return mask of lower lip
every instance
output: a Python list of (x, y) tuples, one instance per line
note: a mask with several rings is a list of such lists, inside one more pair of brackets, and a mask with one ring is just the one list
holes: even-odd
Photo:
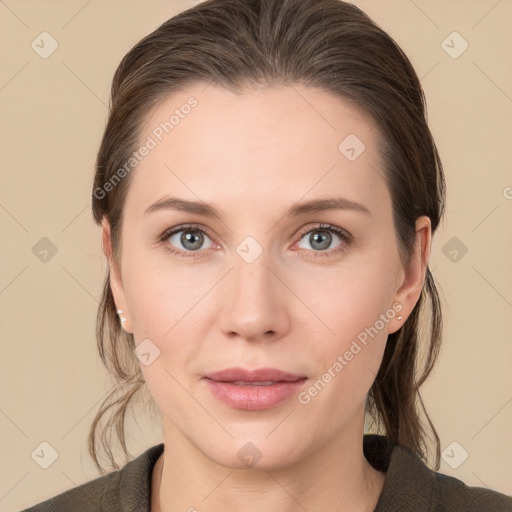
[(220, 382), (205, 378), (210, 390), (216, 397), (228, 405), (237, 409), (254, 410), (262, 410), (271, 408), (296, 394), (306, 381), (306, 378), (292, 382), (276, 382), (275, 384), (258, 386), (250, 385), (243, 386), (225, 382)]

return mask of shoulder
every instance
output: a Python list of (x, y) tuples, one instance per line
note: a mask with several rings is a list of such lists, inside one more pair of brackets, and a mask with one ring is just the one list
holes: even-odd
[(102, 504), (105, 494), (109, 494), (109, 490), (117, 487), (119, 480), (119, 470), (113, 472), (72, 488), (28, 508), (21, 512), (58, 512), (66, 510), (73, 510), (74, 512), (97, 511), (102, 510)]
[(163, 450), (163, 443), (151, 447), (140, 455), (126, 464), (122, 468), (75, 487), (25, 509), (21, 512), (121, 512), (136, 510), (142, 512), (149, 512), (152, 467)]
[(431, 470), (418, 455), (407, 448), (399, 445), (393, 445), (385, 436), (365, 435), (364, 444), (365, 455), (374, 468), (386, 472), (386, 479), (375, 512), (396, 512), (413, 510), (417, 512), (512, 512), (512, 497), (484, 487), (469, 486), (459, 479)]
[(401, 479), (408, 487), (408, 492), (413, 495), (412, 499), (418, 499), (424, 509), (419, 506), (418, 510), (424, 510), (430, 512), (512, 512), (512, 497), (484, 487), (469, 486), (461, 480), (430, 469), (418, 456), (408, 449), (400, 446), (393, 450), (392, 463), (394, 458), (395, 465), (401, 467), (395, 467), (397, 475), (401, 475)]
[(487, 488), (474, 486), (469, 486), (457, 478), (436, 472), (432, 472), (435, 482), (434, 494), (437, 498), (438, 506), (432, 510), (439, 511), (443, 511), (448, 510), (470, 512), (512, 512), (512, 497), (507, 495)]

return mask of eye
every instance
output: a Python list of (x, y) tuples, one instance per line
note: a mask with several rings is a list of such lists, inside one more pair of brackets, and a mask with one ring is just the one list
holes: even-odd
[[(210, 249), (214, 245), (207, 233), (206, 229), (193, 225), (183, 225), (166, 230), (158, 240), (170, 253), (183, 257), (198, 257), (202, 249)], [(306, 239), (310, 245), (311, 249), (306, 250), (313, 252), (315, 256), (329, 256), (344, 250), (352, 243), (352, 236), (344, 230), (335, 226), (319, 224), (321, 225), (300, 231), (300, 240)], [(331, 244), (333, 239), (332, 234), (336, 235), (343, 242), (336, 246), (333, 250), (326, 251)], [(211, 242), (209, 247), (204, 248), (203, 245), (206, 237)], [(310, 238), (305, 238), (308, 233)]]
[[(171, 228), (163, 233), (160, 239), (160, 241), (169, 252), (184, 257), (195, 257), (197, 253), (204, 243), (205, 237), (209, 239), (209, 238), (205, 229), (195, 226), (180, 226), (173, 228)], [(205, 249), (211, 248), (210, 246)]]
[[(315, 256), (328, 256), (334, 253), (338, 253), (346, 249), (352, 241), (352, 236), (344, 230), (335, 226), (322, 224), (312, 229), (307, 229), (300, 232), (300, 240), (305, 239), (309, 244), (312, 250), (315, 254)], [(332, 234), (334, 234), (343, 241), (336, 246), (334, 250), (326, 251), (331, 244), (333, 239)], [(309, 234), (309, 238), (305, 236)]]

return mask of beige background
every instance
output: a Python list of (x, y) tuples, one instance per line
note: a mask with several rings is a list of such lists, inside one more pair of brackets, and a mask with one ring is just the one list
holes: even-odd
[[(105, 270), (98, 227), (93, 223), (90, 208), (94, 160), (105, 123), (112, 75), (121, 58), (140, 39), (172, 15), (196, 3), (190, 0), (134, 2), (5, 0), (0, 3), (2, 65), (0, 71), (1, 138), (3, 167), (0, 194), (0, 218), (3, 244), (0, 280), (2, 342), (0, 364), (0, 511), (15, 511), (99, 476), (86, 450), (87, 431), (99, 404), (111, 385), (97, 355), (94, 333), (96, 311)], [(448, 454), (439, 470), (473, 485), (486, 486), (512, 495), (512, 322), (512, 199), (512, 63), (511, 0), (355, 1), (395, 38), (409, 56), (421, 79), (427, 97), (430, 124), (444, 163), (448, 189), (446, 220), (434, 239), (430, 264), (443, 297), (445, 317), (445, 340), (439, 364), (423, 389), (424, 401)], [(131, 427), (128, 440), (132, 456), (161, 441), (161, 427), (142, 416)], [(48, 31), (60, 46), (48, 59), (42, 59), (30, 46), (42, 31)], [(30, 455), (45, 440), (58, 452), (58, 459), (47, 469), (42, 469)], [(470, 47), (455, 60), (440, 45), (452, 31), (458, 31)], [(41, 238), (48, 237), (59, 251), (44, 264), (31, 251)], [(455, 263), (447, 256), (453, 236), (468, 249), (467, 253)], [(470, 456), (456, 469), (447, 464), (460, 458), (463, 448)]]

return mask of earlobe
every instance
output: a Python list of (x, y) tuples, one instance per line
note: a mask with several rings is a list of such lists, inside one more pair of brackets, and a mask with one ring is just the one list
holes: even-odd
[(424, 283), (431, 250), (431, 225), (430, 218), (426, 216), (420, 216), (416, 222), (416, 240), (414, 252), (408, 268), (402, 274), (403, 280), (395, 294), (394, 301), (400, 303), (402, 307), (401, 313), (402, 321), (396, 316), (395, 323), (388, 332), (390, 334), (397, 331), (403, 324), (414, 308), (421, 294)]

